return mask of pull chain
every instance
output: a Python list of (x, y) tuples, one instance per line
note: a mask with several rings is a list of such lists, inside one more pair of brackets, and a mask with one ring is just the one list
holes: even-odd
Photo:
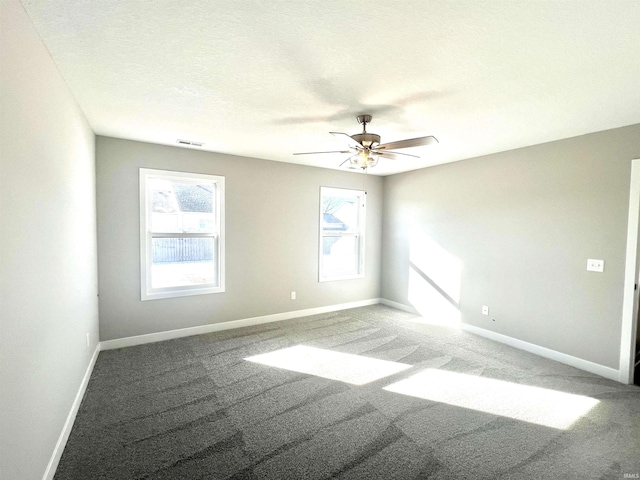
[(368, 174), (368, 170), (369, 169), (365, 168), (363, 174), (363, 176), (362, 189), (365, 193), (366, 196), (366, 191), (365, 186), (366, 175)]

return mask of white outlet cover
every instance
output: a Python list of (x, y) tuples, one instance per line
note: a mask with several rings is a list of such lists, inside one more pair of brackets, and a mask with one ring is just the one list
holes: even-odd
[(489, 307), (487, 306), (482, 306), (482, 314), (485, 315), (489, 315)]
[(604, 270), (604, 260), (598, 259), (588, 259), (587, 262), (587, 270), (590, 271), (599, 272), (603, 272)]

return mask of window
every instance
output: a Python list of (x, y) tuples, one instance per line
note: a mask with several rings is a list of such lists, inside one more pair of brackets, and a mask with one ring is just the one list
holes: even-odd
[(209, 175), (146, 169), (140, 169), (141, 285), (141, 299), (146, 300), (191, 295), (224, 292), (224, 177)]
[(366, 192), (339, 188), (321, 187), (320, 215), (319, 270), (319, 281), (324, 281), (364, 277), (364, 238), (365, 216)]

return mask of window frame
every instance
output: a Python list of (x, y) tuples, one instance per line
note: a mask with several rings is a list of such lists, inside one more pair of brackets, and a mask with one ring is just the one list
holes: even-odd
[[(217, 175), (144, 168), (139, 168), (140, 225), (140, 257), (141, 301), (225, 292), (225, 177)], [(151, 214), (148, 196), (151, 190), (147, 188), (149, 180), (156, 179), (186, 183), (208, 183), (215, 186), (213, 211), (214, 217), (214, 232), (194, 233), (179, 232), (173, 233), (151, 233)], [(217, 266), (217, 282), (207, 284), (161, 287), (152, 288), (151, 279), (151, 269), (153, 252), (152, 245), (153, 238), (214, 238), (214, 262)]]
[[(321, 186), (319, 200), (319, 245), (318, 250), (319, 254), (318, 271), (318, 276), (319, 282), (346, 280), (362, 278), (365, 276), (365, 237), (366, 215), (366, 206), (367, 192), (363, 190), (339, 187)], [(323, 228), (323, 199), (325, 192), (332, 191), (340, 190), (352, 193), (359, 198), (358, 211), (357, 230), (349, 232), (332, 231), (326, 234)], [(358, 258), (357, 267), (357, 273), (353, 274), (326, 276), (323, 270), (323, 255), (324, 243), (323, 241), (325, 237), (357, 237)]]

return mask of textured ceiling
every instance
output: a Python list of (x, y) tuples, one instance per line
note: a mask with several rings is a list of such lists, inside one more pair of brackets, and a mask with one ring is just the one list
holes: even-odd
[(434, 134), (441, 144), (402, 151), (421, 154), (421, 160), (383, 160), (369, 173), (385, 175), (640, 122), (640, 2), (636, 0), (479, 1), (301, 0), (196, 0), (181, 2), (173, 0), (21, 0), (96, 134), (173, 145), (178, 138), (205, 143), (202, 149), (259, 158), (336, 168), (347, 155), (292, 156), (293, 152), (343, 149), (342, 143), (327, 132), (360, 133), (355, 114), (373, 114), (369, 131), (381, 135), (383, 142)]

